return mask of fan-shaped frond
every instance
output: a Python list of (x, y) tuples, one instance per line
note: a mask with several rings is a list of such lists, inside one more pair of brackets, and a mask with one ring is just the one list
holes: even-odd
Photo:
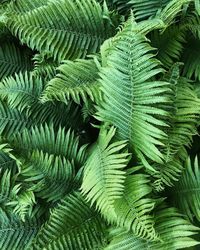
[(200, 169), (199, 164), (198, 157), (195, 158), (194, 163), (188, 156), (188, 158), (185, 164), (185, 169), (179, 181), (175, 183), (174, 188), (173, 186), (170, 190), (169, 188), (169, 194), (171, 199), (174, 203), (180, 210), (180, 211), (188, 216), (191, 221), (195, 220), (196, 218), (199, 222), (200, 220)]
[(166, 136), (162, 129), (168, 125), (164, 121), (169, 114), (163, 107), (166, 103), (171, 102), (169, 95), (170, 90), (169, 88), (170, 84), (166, 82), (153, 80), (151, 79), (163, 71), (159, 63), (151, 52), (152, 48), (147, 42), (146, 38), (138, 31), (134, 33), (135, 25), (130, 18), (121, 33), (120, 31), (114, 40), (107, 58), (107, 66), (102, 69), (101, 76), (102, 89), (105, 95), (105, 102), (102, 104), (103, 108), (99, 108), (98, 116), (100, 120), (111, 122), (117, 128), (118, 136), (123, 139), (127, 139), (130, 143), (130, 147), (135, 150), (140, 159), (144, 161), (144, 156), (149, 158), (157, 162), (162, 163), (163, 156), (157, 147), (163, 144), (163, 140)]
[(43, 227), (38, 234), (31, 249), (42, 249), (44, 248), (48, 250), (66, 249), (70, 250), (79, 249), (86, 249), (88, 250), (99, 249), (104, 242), (105, 232), (105, 225), (101, 218), (89, 206), (83, 199), (79, 193), (74, 193), (69, 195), (60, 202), (56, 208), (52, 210), (49, 220), (45, 223)]
[(31, 48), (49, 54), (56, 60), (82, 58), (89, 54), (97, 52), (104, 40), (115, 33), (115, 27), (112, 22), (111, 17), (107, 9), (102, 9), (100, 5), (94, 0), (77, 0), (73, 1), (69, 0), (62, 0), (58, 1), (50, 1), (45, 5), (32, 11), (26, 13), (22, 15), (19, 15), (7, 21), (7, 25), (14, 35), (18, 36), (20, 40)]
[(54, 125), (50, 125), (44, 124), (46, 125), (35, 126), (30, 129), (25, 129), (22, 133), (18, 133), (10, 142), (16, 150), (22, 151), (23, 155), (27, 152), (28, 153), (34, 150), (41, 150), (45, 153), (66, 157), (70, 162), (74, 161), (75, 165), (81, 166), (84, 164), (86, 155), (86, 145), (80, 146), (79, 143), (79, 138), (75, 134), (75, 133), (70, 130), (66, 131), (66, 129), (59, 127), (58, 131), (52, 126)]
[(46, 154), (41, 151), (35, 150), (28, 158), (28, 159), (24, 164), (20, 173), (22, 180), (29, 186), (29, 190), (33, 191), (37, 197), (40, 197), (49, 201), (56, 201), (60, 199), (71, 190), (75, 176), (75, 170), (73, 164), (68, 161), (65, 157), (57, 156)]
[(1, 43), (0, 48), (0, 79), (4, 78), (4, 77), (12, 75), (21, 71), (25, 71), (31, 68), (32, 66), (31, 64), (30, 53), (28, 50), (20, 48), (19, 46), (12, 42), (7, 42), (5, 43)]
[(97, 142), (91, 149), (91, 153), (84, 167), (83, 180), (81, 188), (83, 194), (86, 195), (87, 200), (92, 204), (96, 203), (98, 208), (102, 211), (103, 214), (109, 213), (109, 209), (113, 210), (113, 205), (115, 200), (121, 197), (123, 193), (125, 177), (126, 172), (124, 170), (128, 162), (127, 158), (129, 154), (120, 152), (121, 150), (125, 148), (126, 144), (124, 141), (119, 141), (111, 143), (112, 138), (115, 134), (115, 130), (113, 126), (108, 132), (104, 127), (100, 132), (99, 137)]
[(187, 221), (180, 216), (174, 208), (163, 208), (156, 211), (156, 215), (155, 228), (159, 235), (159, 240), (151, 242), (150, 241), (137, 238), (132, 232), (127, 232), (121, 228), (115, 229), (111, 229), (110, 236), (111, 234), (111, 240), (110, 244), (106, 247), (105, 246), (104, 250), (141, 250), (139, 249), (146, 250), (150, 249), (155, 250), (164, 250), (168, 249), (172, 250), (181, 249), (197, 245), (200, 243), (190, 237), (198, 232), (198, 228), (192, 225)]
[(11, 108), (18, 108), (19, 111), (24, 111), (22, 110), (27, 109), (31, 106), (38, 102), (38, 99), (41, 94), (44, 87), (44, 86), (43, 82), (41, 78), (34, 77), (32, 73), (25, 72), (24, 74), (20, 73), (15, 75), (15, 77), (4, 78), (0, 84), (0, 96), (2, 100), (6, 99)]
[(73, 61), (64, 61), (62, 65), (58, 67), (58, 73), (55, 78), (54, 78), (48, 83), (46, 88), (43, 94), (42, 100), (53, 100), (55, 99), (63, 102), (67, 102), (71, 98), (77, 103), (79, 104), (81, 99), (87, 103), (88, 101), (88, 97), (93, 101), (98, 101), (103, 98), (101, 96), (102, 94), (100, 88), (100, 83), (97, 81), (98, 77), (98, 68), (93, 60), (79, 60)]

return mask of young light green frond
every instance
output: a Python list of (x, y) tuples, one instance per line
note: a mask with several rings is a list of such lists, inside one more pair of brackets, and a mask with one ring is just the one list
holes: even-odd
[(100, 84), (97, 80), (99, 71), (97, 66), (93, 60), (82, 60), (81, 59), (74, 61), (65, 61), (57, 68), (58, 74), (50, 81), (48, 83), (42, 97), (42, 101), (47, 101), (58, 100), (63, 102), (67, 102), (71, 99), (79, 104), (82, 100), (87, 103), (89, 97), (93, 101), (99, 102), (102, 98), (102, 93), (100, 89)]
[(57, 207), (52, 210), (49, 220), (45, 223), (43, 227), (38, 234), (31, 249), (45, 249), (49, 250), (66, 249), (70, 250), (79, 249), (85, 249), (89, 250), (98, 249), (103, 245), (105, 238), (105, 224), (102, 219), (92, 208), (87, 204), (79, 193), (74, 193), (67, 196), (59, 203)]
[(113, 212), (107, 214), (107, 220), (119, 226), (124, 228), (127, 230), (132, 232), (132, 234), (140, 238), (151, 240), (156, 240), (157, 236), (154, 229), (154, 219), (151, 213), (153, 209), (156, 201), (151, 198), (151, 193), (152, 189), (148, 182), (150, 182), (147, 175), (136, 173), (133, 170), (133, 174), (127, 176), (124, 184), (125, 188), (123, 194), (120, 199), (115, 199)]
[(198, 228), (192, 225), (186, 220), (181, 217), (174, 208), (167, 208), (157, 209), (155, 213), (157, 217), (155, 224), (155, 228), (159, 235), (159, 239), (151, 242), (147, 240), (137, 238), (132, 232), (128, 232), (120, 228), (112, 228), (110, 233), (111, 237), (110, 243), (104, 250), (146, 250), (152, 249), (153, 250), (164, 250), (168, 249), (172, 250), (181, 249), (194, 246), (200, 244), (191, 237), (198, 232)]
[(106, 13), (104, 9), (94, 0), (77, 0), (73, 1), (69, 0), (60, 0), (58, 1), (48, 1), (46, 5), (21, 15), (19, 15), (14, 18), (8, 19), (7, 24), (12, 33), (16, 36), (18, 36), (22, 43), (26, 43), (30, 48), (35, 49), (41, 52), (45, 52), (56, 60), (60, 61), (66, 59), (84, 58), (86, 55), (94, 53), (98, 51), (100, 46), (104, 40), (111, 36), (115, 33), (115, 27), (113, 24), (109, 13)]
[(11, 200), (11, 201), (7, 203), (7, 206), (11, 207), (13, 209), (13, 213), (19, 216), (24, 223), (26, 220), (27, 214), (31, 219), (32, 215), (33, 207), (35, 204), (36, 203), (34, 193), (31, 191), (27, 190), (23, 190), (16, 198)]
[(145, 157), (162, 164), (163, 155), (159, 150), (158, 146), (163, 145), (163, 141), (166, 136), (162, 129), (167, 126), (165, 120), (169, 114), (164, 104), (171, 103), (169, 95), (170, 91), (170, 84), (163, 81), (152, 80), (153, 77), (163, 72), (159, 62), (155, 59), (152, 53), (152, 48), (147, 42), (147, 38), (138, 32), (134, 32), (135, 25), (130, 18), (120, 33), (118, 33), (107, 56), (107, 66), (101, 70), (101, 79), (102, 89), (105, 96), (105, 100), (97, 115), (100, 120), (109, 122), (117, 128), (117, 135), (121, 138), (129, 141), (130, 148), (134, 150), (142, 160)]
[(23, 72), (27, 70), (31, 69), (32, 65), (30, 57), (30, 51), (28, 50), (21, 49), (23, 48), (13, 42), (8, 42), (6, 43), (1, 43), (0, 48), (0, 80), (4, 78), (5, 77), (13, 75), (14, 73)]
[(34, 192), (36, 197), (41, 197), (39, 198), (47, 199), (47, 201), (56, 201), (60, 199), (64, 196), (71, 191), (73, 185), (73, 181), (75, 177), (75, 171), (73, 163), (74, 162), (70, 163), (65, 157), (50, 155), (41, 151), (34, 150), (28, 158), (28, 159), (22, 167), (20, 175), (23, 180), (28, 186), (30, 191)]
[(179, 181), (175, 183), (174, 187), (170, 188), (169, 190), (169, 194), (170, 198), (174, 203), (180, 210), (180, 211), (188, 216), (191, 221), (196, 220), (200, 221), (200, 170), (198, 157), (196, 156), (195, 161), (191, 160), (188, 156), (186, 163), (185, 161), (185, 169)]
[(127, 158), (130, 154), (120, 152), (126, 147), (126, 143), (123, 141), (119, 141), (111, 143), (111, 141), (115, 133), (115, 129), (113, 127), (108, 131), (104, 129), (106, 128), (102, 128), (99, 135), (98, 141), (92, 146), (90, 155), (85, 164), (83, 175), (83, 180), (81, 188), (83, 195), (86, 195), (86, 199), (92, 204), (96, 204), (97, 208), (103, 213), (101, 214), (106, 214), (113, 210), (113, 205), (116, 199), (120, 198), (123, 194), (125, 177), (126, 173), (124, 169), (128, 162)]
[(49, 125), (45, 124), (46, 125), (35, 126), (30, 129), (25, 129), (22, 133), (18, 133), (11, 141), (11, 145), (13, 145), (17, 151), (18, 150), (24, 154), (31, 152), (34, 150), (41, 150), (45, 153), (52, 154), (56, 156), (66, 157), (70, 162), (74, 161), (75, 165), (80, 167), (84, 164), (86, 156), (86, 145), (80, 146), (79, 142), (79, 138), (76, 136), (74, 132), (69, 129), (67, 132), (64, 128), (59, 127), (58, 132), (53, 125)]
[(10, 106), (12, 108), (16, 108), (20, 111), (27, 110), (38, 101), (44, 87), (44, 84), (41, 78), (35, 77), (34, 77), (32, 73), (25, 72), (24, 74), (20, 73), (19, 74), (15, 74), (15, 77), (11, 77), (5, 78), (0, 82), (0, 95), (1, 99), (5, 99)]

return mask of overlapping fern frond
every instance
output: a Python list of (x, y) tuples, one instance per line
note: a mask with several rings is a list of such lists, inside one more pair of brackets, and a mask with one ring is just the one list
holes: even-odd
[(52, 210), (49, 220), (45, 223), (44, 227), (40, 230), (33, 244), (31, 249), (40, 249), (44, 248), (49, 250), (66, 249), (72, 250), (77, 249), (98, 249), (104, 244), (105, 238), (105, 223), (95, 211), (89, 207), (89, 206), (83, 199), (80, 193), (76, 192), (67, 196), (62, 200), (60, 202), (57, 207)]
[(102, 98), (102, 94), (100, 88), (100, 83), (96, 80), (98, 80), (98, 74), (99, 70), (94, 60), (79, 60), (73, 61), (65, 61), (57, 68), (58, 74), (50, 81), (48, 83), (42, 97), (43, 101), (47, 100), (50, 101), (55, 99), (64, 102), (68, 102), (70, 98), (76, 102), (76, 103), (80, 104), (82, 98), (85, 103), (89, 103), (88, 102), (89, 97), (93, 101), (99, 102)]
[(125, 177), (126, 173), (124, 169), (128, 162), (128, 152), (120, 153), (121, 150), (125, 148), (126, 145), (124, 141), (111, 142), (115, 133), (115, 129), (113, 127), (108, 131), (103, 128), (100, 132), (99, 138), (97, 143), (92, 146), (90, 155), (85, 165), (83, 175), (83, 182), (81, 188), (83, 194), (86, 195), (87, 200), (92, 204), (97, 203), (97, 208), (101, 210), (103, 214), (107, 213), (112, 212), (114, 201), (121, 197), (123, 193)]
[(139, 157), (144, 163), (146, 157), (159, 163), (162, 163), (163, 156), (157, 146), (163, 145), (163, 141), (166, 135), (161, 129), (167, 126), (165, 119), (169, 115), (163, 104), (171, 103), (169, 94), (170, 92), (170, 84), (166, 82), (153, 80), (158, 74), (163, 72), (159, 62), (154, 57), (151, 46), (147, 42), (145, 36), (138, 32), (134, 32), (135, 24), (130, 18), (121, 32), (119, 32), (112, 44), (112, 49), (107, 57), (107, 66), (101, 70), (101, 79), (102, 89), (105, 96), (105, 100), (99, 113), (100, 120), (109, 122), (116, 126), (119, 137), (123, 139), (127, 139), (131, 148), (133, 148)]
[(18, 36), (21, 42), (27, 44), (32, 49), (36, 49), (47, 54), (52, 56), (56, 60), (60, 61), (66, 59), (84, 58), (88, 54), (97, 52), (104, 40), (115, 34), (115, 17), (113, 21), (110, 14), (107, 9), (103, 9), (95, 0), (77, 0), (75, 1), (65, 0), (59, 1), (48, 1), (47, 4), (39, 8), (34, 9), (31, 11), (7, 20), (7, 25), (14, 35)]

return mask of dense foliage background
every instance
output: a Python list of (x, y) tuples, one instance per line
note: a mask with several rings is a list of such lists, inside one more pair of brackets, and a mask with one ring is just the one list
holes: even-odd
[(200, 119), (200, 0), (195, 0), (9, 0), (0, 0), (0, 250), (44, 249), (55, 250), (103, 249), (108, 250), (155, 250), (198, 249), (200, 234), (200, 164), (199, 159), (200, 139), (198, 133)]

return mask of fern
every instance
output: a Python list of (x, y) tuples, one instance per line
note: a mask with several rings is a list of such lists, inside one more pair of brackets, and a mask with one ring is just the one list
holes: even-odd
[[(115, 30), (109, 13), (106, 13), (95, 0), (78, 0), (74, 1), (64, 0), (59, 1), (54, 1), (48, 2), (43, 7), (37, 8), (30, 12), (15, 17), (15, 19), (8, 19), (7, 24), (12, 33), (19, 37), (22, 42), (27, 44), (30, 48), (39, 50), (40, 52), (44, 51), (51, 55), (56, 60), (82, 58), (89, 54), (97, 52), (100, 46), (105, 39), (114, 34)], [(87, 26), (87, 30), (83, 29)]]
[[(125, 174), (124, 168), (128, 161), (126, 158), (129, 155), (126, 153), (117, 153), (127, 145), (122, 141), (110, 143), (115, 133), (113, 126), (109, 131), (104, 130), (100, 131), (100, 133), (97, 144), (94, 145), (91, 149), (91, 153), (85, 165), (84, 172), (83, 181), (81, 189), (83, 194), (86, 194), (87, 200), (91, 202), (92, 205), (95, 201), (97, 203), (97, 207), (103, 212), (101, 213), (106, 213), (113, 209), (113, 205), (115, 201), (122, 196), (124, 186)], [(98, 164), (98, 168), (94, 165)]]
[(55, 99), (64, 102), (68, 102), (71, 97), (76, 103), (80, 104), (82, 98), (84, 102), (88, 102), (88, 97), (93, 101), (99, 102), (102, 99), (101, 94), (99, 83), (97, 80), (98, 78), (98, 69), (95, 64), (94, 60), (78, 60), (74, 61), (64, 61), (62, 65), (58, 67), (58, 73), (55, 78), (54, 78), (48, 83), (46, 88), (43, 94), (42, 101)]
[(156, 81), (150, 79), (163, 71), (158, 62), (151, 53), (152, 49), (146, 41), (145, 37), (138, 32), (134, 32), (134, 27), (135, 25), (130, 18), (124, 28), (116, 37), (112, 49), (107, 59), (107, 67), (103, 68), (101, 74), (102, 89), (105, 95), (105, 101), (102, 106), (104, 107), (99, 110), (99, 116), (101, 120), (110, 122), (118, 128), (118, 134), (120, 138), (129, 140), (130, 145), (137, 153), (140, 159), (144, 161), (144, 157), (147, 157), (157, 162), (162, 163), (163, 156), (159, 150), (157, 145), (162, 145), (162, 141), (166, 136), (160, 128), (167, 126), (162, 117), (168, 116), (168, 111), (162, 108), (162, 104), (170, 102), (169, 93), (170, 91), (168, 82)]
[(99, 248), (104, 242), (105, 238), (105, 224), (102, 220), (88, 205), (83, 199), (79, 193), (71, 194), (61, 201), (55, 209), (51, 213), (50, 218), (38, 234), (33, 245), (31, 249), (39, 249), (43, 248), (55, 250), (60, 248), (63, 249), (92, 249)]

